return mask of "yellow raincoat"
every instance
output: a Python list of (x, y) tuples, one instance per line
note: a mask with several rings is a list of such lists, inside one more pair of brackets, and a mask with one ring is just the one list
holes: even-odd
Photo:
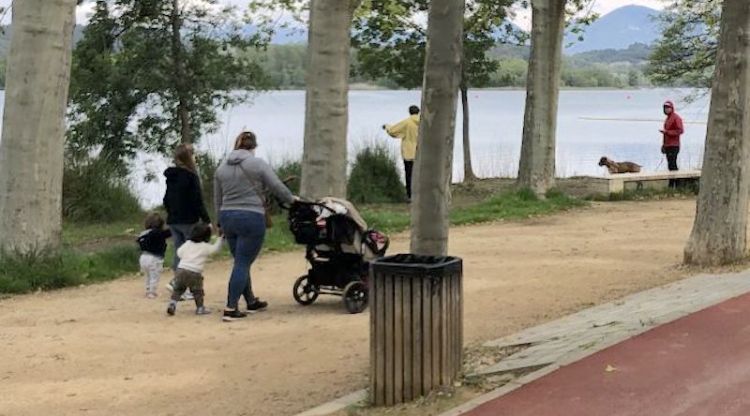
[(403, 160), (410, 161), (415, 160), (417, 148), (418, 134), (420, 119), (420, 115), (413, 115), (408, 118), (392, 126), (386, 126), (386, 131), (392, 138), (401, 139), (401, 149)]

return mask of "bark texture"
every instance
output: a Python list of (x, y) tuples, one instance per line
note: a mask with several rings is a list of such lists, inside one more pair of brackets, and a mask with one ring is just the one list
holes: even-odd
[(532, 189), (536, 194), (542, 196), (554, 186), (557, 113), (560, 82), (562, 45), (565, 23), (565, 10), (566, 0), (532, 0), (532, 18), (531, 51), (528, 71), (527, 92), (521, 153), (519, 165), (518, 182), (519, 186)]
[(713, 84), (706, 142), (696, 217), (692, 231), (684, 253), (685, 263), (705, 266), (727, 264), (743, 259), (746, 255), (746, 239), (748, 212), (748, 194), (750, 187), (750, 110), (750, 69), (747, 64), (750, 53), (750, 3), (745, 0), (725, 0), (723, 6), (720, 40), (715, 76)]
[(460, 87), (463, 119), (462, 121), (463, 151), (464, 182), (468, 182), (476, 180), (477, 178), (474, 172), (472, 162), (470, 140), (470, 112), (468, 96), (468, 88), (465, 84)]
[(415, 185), (412, 206), (411, 252), (420, 255), (445, 255), (448, 250), (449, 203), (458, 90), (461, 78), (461, 62), (463, 42), (463, 28), (464, 0), (432, 0), (428, 16), (428, 32), (422, 101), (422, 110), (419, 135), (419, 145), (416, 159), (413, 184)]
[(0, 243), (0, 250), (24, 253), (58, 248), (61, 240), (61, 211), (65, 118), (69, 87), (76, 0), (26, 0), (14, 2), (12, 10), (13, 32), (7, 66), (2, 138), (0, 142)]
[(179, 0), (172, 0), (172, 5), (170, 19), (172, 29), (171, 38), (171, 44), (174, 75), (174, 83), (178, 99), (177, 114), (180, 125), (180, 135), (182, 143), (188, 144), (193, 142), (193, 138), (190, 111), (189, 98), (187, 94), (185, 85), (186, 79), (185, 69), (184, 48), (181, 35), (182, 25), (180, 6)]
[(312, 0), (310, 10), (310, 23), (308, 45), (306, 109), (301, 186), (301, 196), (313, 199), (329, 196), (346, 198), (347, 167), (348, 94), (349, 88), (350, 56), (350, 34), (354, 10), (359, 6), (360, 0)]

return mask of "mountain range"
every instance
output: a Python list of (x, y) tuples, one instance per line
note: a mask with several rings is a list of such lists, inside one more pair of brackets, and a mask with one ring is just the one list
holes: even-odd
[(614, 49), (627, 49), (630, 45), (638, 43), (649, 45), (661, 37), (661, 29), (658, 19), (660, 11), (646, 7), (630, 5), (622, 7), (602, 16), (585, 29), (583, 36), (584, 41), (578, 41), (576, 35), (568, 34), (565, 41), (567, 54), (573, 54), (597, 50)]
[[(626, 49), (635, 43), (649, 45), (658, 39), (661, 34), (661, 30), (658, 19), (661, 12), (655, 9), (641, 6), (631, 5), (618, 8), (594, 21), (591, 25), (584, 28), (583, 41), (579, 41), (576, 35), (569, 33), (565, 37), (566, 54), (574, 54), (591, 51), (613, 49), (617, 50)], [(272, 42), (276, 44), (284, 44), (305, 43), (307, 39), (307, 34), (303, 27), (294, 29), (279, 29), (275, 34)]]
[[(635, 43), (649, 45), (659, 38), (661, 31), (658, 19), (660, 11), (646, 7), (632, 5), (619, 8), (601, 17), (585, 28), (582, 41), (577, 40), (577, 35), (567, 34), (565, 40), (565, 53), (571, 55), (585, 52), (612, 49), (619, 50), (626, 49)], [(289, 28), (278, 28), (272, 39), (273, 44), (298, 44), (307, 42), (307, 33), (304, 27), (291, 27)], [(6, 25), (0, 33), (0, 55), (4, 56), (7, 52), (12, 27)], [(82, 37), (83, 26), (76, 26), (74, 37), (76, 41)]]

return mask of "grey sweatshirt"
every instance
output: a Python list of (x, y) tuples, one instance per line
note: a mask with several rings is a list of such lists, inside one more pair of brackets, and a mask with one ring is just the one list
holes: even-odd
[(265, 211), (263, 201), (263, 191), (267, 189), (280, 200), (285, 203), (293, 203), (293, 195), (290, 191), (277, 176), (271, 167), (263, 160), (254, 156), (251, 151), (241, 149), (232, 151), (226, 160), (221, 163), (215, 173), (214, 184), (214, 200), (218, 218), (219, 211), (234, 210), (250, 211), (263, 214)]

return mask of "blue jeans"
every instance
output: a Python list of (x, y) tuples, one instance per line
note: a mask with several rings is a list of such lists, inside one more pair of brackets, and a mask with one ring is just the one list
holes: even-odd
[(227, 308), (237, 309), (240, 297), (244, 296), (247, 303), (252, 304), (256, 299), (252, 291), (250, 269), (261, 250), (266, 232), (264, 215), (256, 212), (236, 210), (220, 211), (220, 223), (234, 260), (233, 269), (230, 278), (228, 288)]
[(172, 234), (173, 243), (174, 247), (174, 258), (172, 264), (172, 270), (176, 271), (179, 265), (180, 260), (177, 254), (177, 250), (189, 239), (191, 230), (194, 224), (170, 224), (169, 227)]

